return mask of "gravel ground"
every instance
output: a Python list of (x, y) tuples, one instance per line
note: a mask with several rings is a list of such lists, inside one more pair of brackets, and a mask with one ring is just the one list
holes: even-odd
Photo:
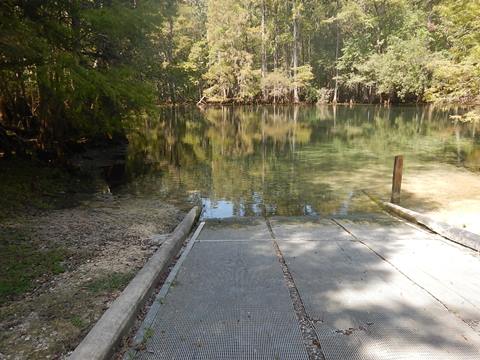
[(57, 275), (46, 275), (36, 280), (34, 289), (16, 298), (0, 304), (0, 359), (63, 359), (71, 352), (138, 270), (161, 244), (162, 237), (154, 235), (170, 233), (184, 216), (184, 212), (172, 205), (156, 200), (132, 198), (117, 198), (109, 196), (87, 202), (76, 208), (50, 211), (0, 224), (0, 229), (28, 231), (37, 246), (61, 247), (69, 253), (63, 264), (64, 272)]

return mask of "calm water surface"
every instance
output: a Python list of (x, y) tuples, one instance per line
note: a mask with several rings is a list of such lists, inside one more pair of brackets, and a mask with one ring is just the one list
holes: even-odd
[(390, 184), (393, 155), (401, 154), (405, 155), (405, 175), (418, 173), (431, 167), (452, 166), (466, 168), (474, 172), (480, 170), (480, 137), (475, 124), (455, 123), (449, 117), (455, 110), (444, 111), (425, 107), (394, 107), (356, 106), (352, 107), (284, 106), (252, 106), (208, 108), (202, 111), (194, 107), (164, 108), (159, 119), (144, 119), (129, 135), (130, 144), (128, 149), (125, 184), (115, 189), (118, 194), (196, 201), (201, 201), (204, 206), (204, 217), (246, 216), (267, 214), (272, 215), (330, 215), (369, 210), (373, 205), (360, 195), (362, 190), (386, 188)]

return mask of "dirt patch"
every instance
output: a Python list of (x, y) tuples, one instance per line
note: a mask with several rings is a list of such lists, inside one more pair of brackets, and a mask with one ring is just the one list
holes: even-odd
[(35, 160), (18, 158), (0, 159), (0, 222), (28, 212), (30, 214), (38, 214), (45, 210), (50, 210), (62, 208), (69, 208), (79, 204), (78, 197), (89, 196), (96, 191), (96, 184), (93, 176), (84, 173), (68, 171), (64, 168)]
[(480, 213), (480, 177), (478, 173), (474, 173), (461, 168), (450, 166), (444, 166), (436, 168), (433, 167), (427, 171), (413, 174), (407, 178), (403, 186), (405, 190), (405, 195), (401, 205), (429, 216), (438, 221), (444, 222), (457, 227), (462, 228), (480, 235), (480, 224), (478, 220)]
[[(426, 165), (411, 164), (406, 160), (399, 205), (428, 216), (436, 220), (480, 235), (480, 224), (478, 220), (480, 215), (480, 174), (463, 168), (443, 163)], [(370, 180), (370, 186), (362, 186), (368, 193), (372, 194), (385, 201), (390, 201), (391, 189), (391, 173), (382, 177), (377, 176), (377, 180), (372, 176), (365, 175), (364, 178)], [(349, 212), (357, 210), (373, 211), (362, 204), (361, 197), (357, 197), (356, 200), (360, 206), (350, 206)]]
[[(184, 216), (183, 212), (176, 207), (157, 200), (107, 196), (71, 209), (48, 211), (9, 222), (5, 220), (0, 225), (1, 236), (0, 243), (16, 248), (26, 246), (36, 250), (35, 257), (43, 261), (33, 261), (42, 265), (19, 283), (13, 275), (0, 300), (0, 359), (61, 359), (71, 352), (138, 270), (161, 244), (157, 235), (171, 232)], [(10, 264), (6, 272), (14, 270), (13, 274), (25, 273), (20, 266), (23, 260), (19, 258), (19, 262)], [(56, 257), (49, 255), (55, 250)], [(24, 269), (30, 268), (28, 261)]]

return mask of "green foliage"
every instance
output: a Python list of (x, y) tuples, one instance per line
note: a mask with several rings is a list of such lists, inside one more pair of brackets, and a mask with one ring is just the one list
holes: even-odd
[(260, 70), (254, 70), (249, 67), (245, 67), (240, 70), (238, 80), (239, 86), (238, 97), (242, 100), (246, 101), (250, 101), (254, 99), (254, 98), (258, 96), (261, 90), (260, 81), (261, 77)]
[(292, 87), (293, 87), (292, 80), (285, 72), (276, 70), (267, 74), (262, 82), (262, 87), (269, 98), (273, 100), (274, 104), (278, 101), (282, 101), (286, 100), (291, 91)]
[(222, 60), (210, 66), (208, 71), (204, 77), (210, 87), (205, 90), (206, 95), (212, 97), (220, 97), (227, 98), (230, 89), (234, 87), (236, 79), (229, 64)]
[(209, 67), (205, 75), (209, 87), (206, 92), (208, 96), (226, 99), (230, 97), (234, 97), (240, 100), (250, 100), (256, 96), (259, 90), (258, 73), (253, 67), (253, 56), (247, 49), (250, 36), (254, 38), (253, 30), (249, 21), (248, 2), (244, 1), (225, 0), (221, 2), (213, 1), (208, 1), (208, 19), (215, 19), (215, 22), (207, 21), (207, 39), (209, 50)]
[(443, 52), (443, 57), (432, 63), (433, 74), (431, 86), (426, 93), (426, 100), (434, 102), (465, 103), (480, 103), (480, 3), (476, 1), (459, 0), (461, 1), (443, 0), (435, 8), (439, 18), (435, 30), (445, 42), (446, 51)]
[(2, 126), (14, 130), (24, 137), (35, 138), (39, 147), (62, 148), (67, 140), (75, 141), (100, 134), (111, 136), (121, 132), (126, 123), (139, 114), (156, 111), (156, 102), (174, 103), (197, 100), (204, 95), (211, 101), (249, 102), (262, 101), (286, 102), (326, 100), (314, 89), (326, 89), (336, 101), (379, 102), (383, 100), (475, 103), (480, 101), (480, 2), (461, 0), (414, 1), (410, 0), (326, 0), (281, 1), (277, 0), (148, 0), (136, 2), (125, 0), (28, 1), (6, 0), (0, 4), (0, 109)]
[(480, 64), (467, 60), (457, 63), (451, 60), (443, 58), (432, 62), (430, 65), (433, 72), (432, 80), (430, 85), (425, 94), (426, 101), (441, 103), (476, 103), (480, 102)]
[(449, 50), (455, 61), (461, 61), (466, 57), (471, 59), (476, 58), (478, 61), (480, 54), (480, 2), (467, 0), (443, 0), (438, 3), (435, 9), (440, 17), (438, 25), (438, 31), (444, 35), (450, 46)]
[(295, 80), (294, 82), (301, 92), (302, 91), (306, 91), (314, 77), (311, 66), (307, 64), (308, 65), (299, 66), (296, 70), (296, 75)]
[(321, 104), (325, 104), (329, 103), (331, 98), (332, 98), (332, 92), (334, 92), (330, 89), (324, 88), (322, 88), (317, 90), (316, 99), (317, 99), (317, 103)]
[(182, 2), (169, 0), (160, 4), (160, 10), (157, 5), (157, 11), (164, 15), (164, 21), (156, 25), (151, 35), (153, 48), (153, 60), (149, 65), (154, 73), (158, 102), (164, 102), (177, 103), (196, 99), (200, 96), (204, 83), (202, 76), (206, 71), (208, 53), (205, 36), (205, 24), (206, 10), (203, 1), (190, 1)]
[(426, 41), (418, 37), (407, 40), (392, 39), (392, 44), (388, 46), (385, 52), (381, 54), (374, 54), (363, 64), (358, 66), (359, 71), (364, 80), (364, 83), (371, 85), (376, 89), (377, 94), (387, 96), (396, 95), (399, 99), (404, 100), (408, 98), (421, 99), (430, 82), (430, 74), (429, 65), (432, 60), (432, 55), (428, 48)]
[(153, 15), (152, 6), (159, 6), (155, 1), (140, 2), (134, 6), (128, 1), (90, 1), (82, 0), (66, 2), (49, 1), (31, 2), (8, 0), (0, 4), (0, 55), (0, 101), (3, 124), (36, 136), (41, 147), (61, 147), (65, 141), (103, 133), (110, 134), (122, 132), (122, 122), (133, 113), (154, 109), (153, 82), (148, 68), (151, 64), (149, 33), (159, 18)]
[[(313, 101), (319, 98), (315, 88), (323, 88), (338, 95), (335, 99), (373, 102), (387, 99), (391, 101), (439, 101), (443, 99), (451, 101), (474, 102), (478, 100), (476, 59), (478, 59), (479, 7), (477, 3), (462, 1), (439, 1), (434, 4), (404, 0), (321, 1), (311, 0), (289, 2), (252, 0), (206, 1), (207, 7), (205, 28), (209, 58), (204, 77), (208, 85), (204, 94), (212, 99), (220, 101), (232, 99), (239, 101), (263, 100), (268, 101), (292, 101), (294, 89), (298, 91), (302, 101)], [(254, 84), (256, 78), (261, 84), (261, 93)], [(454, 74), (448, 79), (449, 66)], [(438, 69), (431, 64), (444, 64)], [(260, 78), (254, 74), (261, 68)], [(466, 71), (457, 76), (461, 67)], [(295, 69), (295, 58), (299, 63)]]

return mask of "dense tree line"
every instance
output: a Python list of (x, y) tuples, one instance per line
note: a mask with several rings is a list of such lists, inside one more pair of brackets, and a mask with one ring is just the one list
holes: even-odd
[(478, 103), (480, 95), (480, 1), (475, 0), (125, 0), (3, 0), (0, 6), (0, 147), (12, 152), (33, 140), (32, 147), (64, 150), (68, 141), (78, 142), (98, 134), (116, 135), (133, 118), (154, 110), (157, 104), (204, 100), (208, 102), (265, 102), (274, 103), (297, 102), (421, 102)]
[(206, 1), (205, 36), (200, 40), (205, 48), (206, 56), (202, 79), (206, 82), (204, 94), (213, 100), (288, 102), (308, 101), (333, 102), (435, 102), (472, 103), (480, 101), (480, 2), (468, 0), (432, 0), (428, 1), (408, 0), (220, 0)]

